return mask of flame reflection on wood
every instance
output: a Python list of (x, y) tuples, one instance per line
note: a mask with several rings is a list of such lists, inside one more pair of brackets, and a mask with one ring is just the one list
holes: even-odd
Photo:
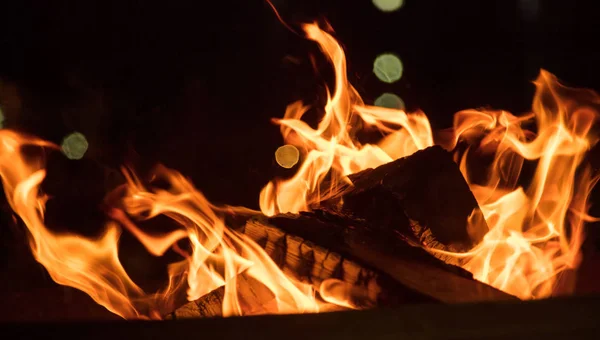
[[(330, 305), (349, 306), (346, 288), (337, 281), (320, 286), (320, 298), (312, 286), (296, 281), (284, 273), (255, 241), (226, 227), (219, 207), (214, 206), (178, 172), (159, 166), (153, 176), (168, 183), (168, 189), (145, 186), (131, 170), (123, 169), (128, 181), (120, 190), (120, 205), (109, 212), (113, 220), (98, 239), (88, 239), (79, 235), (54, 233), (44, 225), (45, 195), (39, 190), (45, 174), (42, 158), (26, 157), (20, 152), (23, 146), (57, 149), (53, 144), (3, 129), (0, 133), (0, 172), (8, 202), (30, 231), (30, 245), (35, 257), (58, 283), (80, 289), (111, 311), (125, 318), (158, 318), (172, 309), (176, 292), (187, 288), (187, 299), (194, 300), (220, 287), (223, 291), (223, 315), (246, 315), (255, 309), (240, 304), (237, 280), (240, 273), (261, 283), (270, 302), (259, 309), (268, 313), (292, 313), (317, 312)], [(591, 128), (598, 115), (592, 108), (600, 102), (594, 92), (564, 88), (549, 72), (542, 71), (536, 83), (537, 89), (531, 113), (520, 117), (504, 111), (467, 110), (456, 113), (452, 138), (436, 141), (451, 150), (459, 143), (469, 143), (468, 151), (456, 153), (461, 169), (477, 199), (490, 230), (479, 244), (466, 253), (444, 253), (455, 258), (479, 280), (524, 299), (551, 296), (555, 278), (560, 272), (578, 265), (584, 222), (592, 218), (586, 215), (589, 193), (596, 181), (591, 172), (580, 167), (586, 152), (596, 141)], [(304, 25), (306, 36), (317, 43), (335, 69), (335, 88), (329, 93), (324, 116), (315, 130), (300, 119), (308, 109), (303, 103), (292, 103), (282, 119), (278, 120), (285, 143), (301, 149), (304, 161), (293, 178), (269, 182), (260, 194), (260, 207), (265, 215), (306, 210), (313, 204), (337, 195), (340, 183), (348, 183), (347, 175), (403, 157), (434, 144), (434, 136), (427, 118), (421, 111), (413, 113), (366, 105), (347, 79), (345, 55), (338, 41), (315, 24)], [(151, 254), (159, 256), (183, 239), (188, 240), (191, 249), (178, 249), (185, 258), (169, 267), (170, 281), (164, 291), (147, 294), (129, 277), (118, 258), (118, 242), (121, 228), (125, 228), (139, 239)], [(181, 229), (160, 235), (150, 235), (136, 225), (134, 221), (152, 218), (161, 214), (178, 223)], [(471, 180), (469, 162), (475, 153), (493, 154), (494, 159), (485, 182)], [(360, 144), (355, 135), (362, 129), (378, 130), (383, 136), (377, 144)], [(525, 188), (521, 186), (520, 171), (526, 161), (535, 163), (535, 176)], [(535, 122), (535, 132), (524, 128)], [(321, 187), (326, 178), (329, 188)], [(476, 224), (478, 220), (472, 219), (467, 223)]]

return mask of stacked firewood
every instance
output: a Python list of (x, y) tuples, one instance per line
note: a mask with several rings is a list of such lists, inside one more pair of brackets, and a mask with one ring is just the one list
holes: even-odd
[[(508, 300), (516, 298), (473, 279), (472, 275), (458, 266), (458, 259), (446, 256), (434, 255), (426, 250), (430, 248), (459, 252), (467, 251), (485, 235), (487, 228), (481, 216), (473, 216), (479, 212), (477, 203), (451, 154), (437, 145), (404, 158), (350, 176), (351, 182), (339, 197), (322, 202), (310, 211), (297, 214), (284, 214), (271, 217), (253, 216), (239, 226), (238, 230), (261, 245), (280, 268), (291, 278), (318, 288), (324, 280), (335, 279), (349, 287), (351, 304), (359, 308), (392, 307), (402, 304), (420, 302), (457, 303)], [(223, 289), (218, 289), (195, 301), (189, 302), (168, 316), (175, 318), (217, 316), (222, 314)], [(260, 284), (240, 274), (237, 285), (242, 302), (253, 302), (251, 306), (262, 306), (255, 301), (264, 297)], [(469, 218), (479, 218), (478, 231), (467, 227)]]

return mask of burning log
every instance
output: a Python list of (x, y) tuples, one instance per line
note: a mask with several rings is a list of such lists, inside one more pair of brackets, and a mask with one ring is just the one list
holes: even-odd
[[(460, 268), (444, 263), (420, 248), (411, 246), (391, 233), (387, 235), (374, 231), (363, 221), (325, 211), (317, 211), (298, 215), (287, 214), (269, 218), (261, 217), (251, 219), (240, 231), (261, 245), (284, 272), (298, 281), (311, 284), (317, 288), (326, 279), (338, 279), (354, 287), (353, 302), (360, 307), (386, 306), (390, 307), (411, 302), (426, 302), (459, 303), (510, 300), (514, 297), (473, 279), (470, 273)], [(177, 309), (170, 317), (177, 318), (221, 316), (224, 290), (220, 288)], [(240, 293), (245, 301), (260, 299), (260, 294), (253, 293), (262, 284), (249, 281), (241, 275), (238, 288), (245, 287), (245, 291)], [(319, 246), (308, 240), (319, 240)]]
[(300, 282), (308, 282), (317, 285), (330, 278), (336, 278), (351, 284), (359, 284), (368, 289), (375, 291), (380, 286), (376, 283), (377, 275), (371, 271), (360, 266), (356, 263), (344, 258), (338, 253), (332, 252), (300, 237), (292, 234), (287, 234), (283, 230), (261, 222), (261, 218), (250, 220), (244, 227), (243, 232), (264, 248), (267, 253), (283, 271), (287, 275)]
[[(352, 175), (351, 179), (354, 185), (346, 190), (339, 205), (335, 205), (333, 200), (321, 203), (323, 208), (297, 215), (288, 214), (271, 217), (255, 216), (238, 230), (259, 244), (285, 273), (296, 281), (310, 284), (317, 288), (326, 279), (336, 279), (352, 286), (362, 299), (354, 302), (361, 307), (392, 306), (416, 300), (456, 303), (509, 300), (513, 297), (473, 279), (469, 272), (439, 260), (423, 249), (407, 241), (407, 237), (416, 238), (420, 241), (439, 242), (439, 246), (466, 249), (471, 246), (473, 233), (467, 232), (467, 219), (478, 205), (450, 154), (439, 147), (432, 147), (400, 160)], [(223, 302), (223, 289), (219, 289), (175, 311), (172, 317), (214, 316), (220, 315)], [(252, 292), (259, 287), (242, 276), (237, 287), (245, 286), (247, 291), (240, 294), (249, 301), (261, 298)]]
[[(488, 229), (479, 211), (478, 204), (456, 163), (452, 160), (452, 155), (439, 146), (434, 146), (417, 152), (412, 155), (380, 166), (374, 169), (368, 169), (349, 176), (352, 185), (347, 187), (340, 201), (335, 199), (320, 203), (320, 207), (369, 221), (370, 225), (384, 231), (394, 230), (411, 239), (434, 248), (456, 251), (466, 251), (481, 240)], [(477, 224), (479, 230), (468, 230), (466, 221), (470, 218), (481, 217)]]
[[(318, 289), (325, 280), (332, 279), (344, 283), (351, 289), (352, 305), (362, 308), (370, 308), (376, 306), (394, 306), (409, 299), (413, 302), (429, 301), (429, 299), (417, 296), (388, 276), (372, 270), (344, 257), (337, 253), (324, 248), (293, 234), (289, 234), (280, 229), (265, 222), (265, 217), (250, 219), (239, 231), (259, 244), (282, 270), (287, 275), (298, 282), (309, 284)], [(181, 318), (221, 316), (225, 288), (221, 287), (195, 301), (187, 303), (168, 316), (172, 318)], [(262, 288), (262, 284), (241, 274), (238, 278), (237, 287), (242, 299), (257, 306), (268, 304), (269, 294), (259, 293)]]
[(380, 273), (384, 273), (411, 291), (428, 299), (445, 303), (456, 303), (490, 301), (513, 299), (513, 297), (498, 290), (473, 279), (471, 274), (459, 267), (444, 263), (421, 248), (412, 246), (396, 235), (393, 230), (385, 231), (373, 229), (367, 222), (325, 211), (317, 211), (298, 215), (283, 215), (253, 222), (274, 225), (288, 233), (298, 235), (308, 240), (318, 240), (323, 247), (340, 254), (344, 257), (360, 263)]

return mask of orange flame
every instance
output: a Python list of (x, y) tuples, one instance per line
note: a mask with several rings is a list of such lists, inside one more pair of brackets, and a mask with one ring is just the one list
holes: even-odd
[[(292, 313), (317, 312), (323, 308), (330, 308), (326, 302), (317, 300), (313, 287), (288, 278), (262, 248), (246, 236), (227, 228), (219, 214), (222, 209), (211, 205), (181, 174), (163, 167), (157, 169), (153, 176), (169, 183), (171, 189), (146, 189), (135, 175), (124, 169), (127, 182), (120, 190), (123, 195), (122, 203), (127, 213), (112, 207), (108, 214), (113, 220), (98, 239), (89, 239), (73, 234), (59, 234), (51, 231), (44, 225), (44, 211), (47, 197), (40, 193), (40, 185), (46, 175), (41, 158), (24, 157), (21, 149), (26, 146), (58, 148), (50, 143), (7, 130), (0, 130), (0, 173), (8, 200), (13, 210), (20, 216), (30, 233), (30, 244), (36, 259), (47, 269), (55, 282), (82, 290), (107, 309), (125, 318), (160, 318), (174, 308), (176, 294), (187, 278), (187, 296), (189, 300), (195, 300), (219, 287), (224, 286), (223, 316), (244, 315), (253, 312), (251, 306), (245, 309), (240, 304), (236, 282), (236, 276), (242, 272), (248, 277), (255, 279), (267, 288), (270, 304), (267, 313)], [(185, 259), (169, 266), (170, 282), (166, 289), (154, 294), (145, 293), (127, 274), (118, 257), (119, 223), (136, 236), (152, 255), (160, 256), (182, 239), (189, 239), (192, 251)], [(128, 219), (128, 215), (138, 219), (149, 219), (163, 214), (179, 224), (182, 228), (159, 236), (147, 234)], [(347, 306), (346, 300), (333, 289), (323, 286), (322, 291), (324, 299), (336, 305)]]
[[(537, 89), (533, 104), (533, 113), (519, 118), (503, 111), (485, 112), (470, 110), (456, 113), (454, 127), (457, 140), (467, 134), (481, 137), (480, 146), (483, 152), (495, 154), (486, 183), (480, 184), (473, 183), (470, 179), (466, 151), (461, 160), (461, 169), (479, 203), (490, 230), (482, 242), (468, 253), (454, 255), (464, 257), (464, 268), (472, 272), (477, 279), (522, 298), (546, 297), (552, 295), (556, 276), (566, 269), (576, 268), (580, 260), (579, 251), (583, 238), (583, 222), (589, 218), (585, 213), (588, 207), (587, 199), (598, 178), (592, 178), (590, 168), (579, 169), (586, 153), (597, 140), (591, 129), (599, 114), (592, 108), (600, 103), (600, 97), (591, 91), (570, 89), (560, 85), (555, 77), (543, 70), (535, 83)], [(517, 185), (524, 161), (536, 161), (535, 174), (527, 189)], [(522, 127), (535, 119), (537, 134)]]
[[(307, 209), (312, 204), (336, 195), (340, 181), (348, 181), (346, 176), (364, 169), (381, 165), (398, 158), (407, 156), (420, 149), (433, 145), (433, 138), (429, 122), (423, 113), (407, 114), (403, 111), (366, 106), (355, 89), (347, 80), (345, 55), (340, 45), (331, 35), (322, 30), (315, 24), (308, 24), (303, 26), (308, 38), (318, 43), (321, 49), (329, 59), (335, 70), (335, 90), (331, 96), (328, 92), (324, 115), (316, 130), (300, 119), (309, 109), (300, 102), (289, 105), (283, 119), (276, 121), (281, 127), (281, 132), (287, 144), (291, 144), (306, 152), (305, 160), (293, 178), (285, 181), (273, 181), (267, 184), (260, 194), (260, 207), (262, 212), (267, 215), (290, 212), (296, 213)], [(374, 128), (388, 135), (377, 145), (362, 145), (354, 138), (362, 124)], [(331, 183), (329, 188), (323, 188), (320, 184), (328, 177)]]
[[(460, 141), (470, 142), (477, 141), (480, 152), (495, 154), (486, 183), (478, 184), (470, 180), (467, 153), (455, 153), (462, 171), (476, 197), (490, 230), (482, 242), (468, 253), (457, 254), (434, 249), (429, 251), (458, 257), (466, 270), (471, 271), (477, 279), (522, 298), (545, 297), (551, 295), (556, 276), (561, 272), (578, 264), (578, 253), (583, 237), (583, 224), (587, 219), (587, 198), (598, 178), (592, 178), (589, 170), (577, 171), (586, 152), (597, 140), (590, 130), (598, 115), (592, 108), (600, 103), (600, 98), (591, 91), (569, 89), (560, 85), (554, 76), (543, 70), (536, 82), (537, 90), (532, 113), (519, 117), (504, 111), (489, 111), (467, 110), (456, 113), (454, 124), (454, 140), (439, 141), (450, 150)], [(317, 42), (335, 70), (335, 90), (333, 96), (328, 95), (324, 116), (317, 128), (313, 129), (300, 119), (307, 109), (301, 102), (288, 105), (284, 120), (278, 120), (285, 142), (305, 151), (305, 161), (292, 179), (270, 181), (261, 192), (260, 207), (265, 215), (306, 210), (313, 204), (338, 194), (339, 182), (348, 181), (347, 175), (409, 155), (420, 149), (433, 145), (433, 135), (427, 118), (420, 112), (408, 114), (403, 111), (365, 105), (346, 77), (346, 68), (343, 50), (333, 37), (313, 24), (303, 26), (308, 38)], [(385, 136), (376, 144), (360, 144), (354, 136), (363, 126), (375, 128)], [(519, 185), (521, 169), (525, 161), (537, 161), (535, 176), (526, 190)], [(522, 127), (533, 120), (537, 123), (537, 134)], [(467, 230), (479, 230), (476, 224), (482, 221), (472, 218)], [(326, 177), (330, 176), (327, 189), (322, 187)]]
[[(226, 226), (221, 215), (224, 208), (214, 206), (179, 173), (159, 166), (153, 177), (167, 181), (170, 189), (148, 188), (131, 171), (123, 169), (127, 183), (110, 197), (119, 197), (123, 210), (113, 208), (108, 212), (112, 220), (98, 239), (88, 239), (78, 235), (53, 233), (44, 225), (45, 195), (39, 190), (46, 173), (41, 157), (24, 157), (22, 147), (57, 148), (50, 143), (6, 130), (0, 130), (0, 173), (8, 201), (30, 232), (30, 244), (35, 257), (58, 283), (80, 289), (109, 310), (125, 318), (159, 318), (173, 307), (176, 293), (186, 286), (188, 300), (194, 300), (219, 287), (224, 287), (223, 315), (246, 315), (254, 311), (241, 302), (237, 282), (240, 272), (266, 286), (270, 298), (264, 309), (269, 313), (319, 312), (326, 303), (353, 308), (351, 287), (340, 281), (326, 280), (319, 286), (321, 301), (316, 298), (314, 288), (288, 278), (255, 242)], [(480, 280), (522, 298), (537, 298), (552, 295), (555, 278), (560, 272), (578, 265), (578, 253), (583, 237), (583, 224), (592, 219), (586, 214), (589, 194), (596, 181), (589, 170), (579, 169), (586, 152), (596, 140), (590, 130), (598, 115), (593, 109), (600, 101), (591, 91), (577, 91), (560, 86), (552, 75), (543, 71), (536, 83), (538, 89), (531, 114), (519, 117), (503, 111), (461, 111), (455, 115), (454, 139), (442, 141), (449, 149), (466, 140), (481, 152), (494, 154), (486, 183), (477, 183), (469, 177), (469, 160), (473, 152), (456, 153), (462, 172), (473, 190), (490, 230), (481, 243), (467, 253), (445, 253), (455, 257)], [(287, 181), (271, 181), (260, 193), (260, 208), (265, 215), (306, 210), (313, 204), (339, 194), (340, 183), (347, 182), (349, 174), (392, 161), (433, 145), (433, 133), (425, 115), (365, 105), (347, 78), (344, 52), (335, 39), (315, 24), (303, 25), (308, 38), (317, 42), (335, 69), (335, 90), (328, 94), (324, 117), (315, 130), (300, 119), (309, 108), (299, 102), (291, 104), (279, 123), (285, 142), (303, 150), (305, 158), (296, 175)], [(126, 228), (154, 255), (160, 256), (172, 247), (185, 258), (169, 267), (170, 281), (164, 291), (148, 294), (131, 280), (118, 258), (119, 225)], [(177, 222), (180, 228), (160, 236), (148, 234), (131, 220), (149, 219), (162, 214)], [(355, 134), (368, 129), (379, 131), (384, 137), (376, 144), (359, 144)], [(536, 171), (531, 183), (524, 189), (519, 182), (521, 170), (526, 162), (535, 163)], [(185, 252), (176, 243), (188, 239), (191, 251)], [(536, 133), (523, 127), (535, 119)], [(475, 226), (482, 221), (473, 218), (468, 222)]]

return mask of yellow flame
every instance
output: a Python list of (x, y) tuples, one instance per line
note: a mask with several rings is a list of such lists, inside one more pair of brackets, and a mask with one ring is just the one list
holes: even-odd
[[(8, 130), (0, 130), (0, 171), (6, 196), (13, 210), (20, 216), (31, 235), (30, 244), (35, 258), (47, 269), (53, 280), (60, 284), (75, 287), (90, 295), (94, 300), (111, 311), (124, 317), (157, 317), (156, 312), (147, 309), (149, 304), (141, 298), (143, 294), (141, 289), (132, 282), (121, 265), (117, 255), (118, 228), (111, 223), (97, 240), (86, 239), (76, 235), (54, 233), (46, 228), (43, 221), (46, 196), (40, 193), (39, 186), (45, 176), (42, 160), (35, 158), (29, 161), (20, 153), (23, 146), (44, 147), (56, 147), (51, 144), (36, 138), (23, 136)], [(139, 310), (144, 310), (144, 315), (140, 314)]]
[[(0, 173), (8, 200), (14, 211), (20, 216), (30, 233), (31, 247), (36, 259), (45, 267), (55, 282), (82, 290), (107, 309), (125, 318), (160, 318), (174, 308), (176, 294), (186, 280), (188, 300), (195, 300), (217, 288), (224, 287), (223, 316), (246, 315), (253, 312), (251, 304), (270, 300), (268, 313), (293, 313), (316, 312), (325, 307), (330, 308), (326, 302), (317, 300), (313, 287), (287, 277), (263, 249), (245, 235), (236, 232), (227, 227), (219, 213), (226, 208), (215, 207), (179, 173), (159, 166), (152, 176), (168, 182), (169, 189), (147, 189), (131, 171), (122, 169), (128, 182), (108, 197), (123, 196), (120, 203), (126, 211), (113, 207), (107, 213), (112, 219), (101, 236), (95, 240), (74, 234), (60, 234), (50, 231), (44, 223), (44, 211), (47, 197), (40, 193), (40, 185), (45, 176), (42, 157), (25, 157), (22, 152), (23, 147), (30, 146), (58, 149), (53, 144), (4, 129), (0, 133)], [(176, 241), (188, 239), (192, 250), (185, 259), (169, 266), (170, 283), (163, 291), (151, 294), (145, 292), (130, 279), (118, 257), (119, 224), (129, 230), (154, 256), (162, 256), (170, 247), (178, 247)], [(236, 282), (238, 274), (243, 273), (248, 277), (256, 280), (266, 287), (266, 297), (259, 297), (257, 301), (245, 301), (246, 308), (242, 307)], [(158, 215), (167, 216), (179, 224), (181, 228), (161, 235), (152, 235), (139, 228), (129, 217), (139, 220), (150, 219)], [(323, 292), (324, 296), (333, 296), (330, 301), (344, 303), (342, 298), (335, 299), (335, 293)]]
[[(308, 38), (318, 43), (321, 49), (329, 59), (335, 70), (335, 88), (333, 95), (329, 93), (324, 115), (317, 128), (313, 129), (301, 119), (309, 108), (298, 102), (289, 105), (283, 119), (275, 121), (280, 125), (285, 142), (307, 152), (304, 162), (294, 177), (285, 181), (273, 181), (267, 184), (260, 194), (260, 209), (266, 215), (307, 210), (310, 205), (337, 194), (340, 181), (347, 181), (346, 176), (364, 169), (381, 165), (398, 158), (407, 156), (420, 149), (433, 145), (433, 139), (429, 122), (423, 113), (407, 114), (403, 111), (365, 105), (357, 92), (347, 79), (345, 55), (342, 48), (332, 36), (319, 28), (316, 24), (308, 24), (303, 26)], [(362, 126), (373, 128), (388, 135), (376, 145), (368, 144), (361, 145), (354, 136)], [(320, 185), (328, 177), (330, 181), (330, 187), (324, 188)]]
[[(45, 196), (39, 189), (45, 175), (43, 157), (24, 156), (22, 147), (59, 149), (53, 144), (8, 130), (0, 130), (0, 174), (8, 201), (30, 232), (30, 245), (35, 257), (58, 283), (80, 289), (111, 311), (126, 318), (159, 318), (174, 307), (177, 292), (186, 286), (188, 300), (194, 300), (220, 287), (224, 289), (223, 315), (248, 315), (258, 310), (241, 301), (238, 280), (241, 273), (266, 287), (267, 296), (260, 299), (262, 310), (271, 313), (317, 312), (333, 305), (355, 308), (351, 287), (338, 280), (326, 280), (318, 288), (322, 301), (316, 298), (314, 287), (294, 281), (282, 272), (264, 250), (246, 236), (227, 227), (222, 217), (223, 210), (245, 209), (214, 206), (178, 172), (158, 166), (153, 177), (168, 183), (168, 190), (145, 185), (131, 170), (123, 169), (127, 183), (108, 196), (119, 202), (107, 211), (112, 220), (98, 239), (52, 232), (44, 225)], [(439, 141), (449, 149), (460, 143), (469, 143), (471, 151), (456, 153), (458, 163), (480, 206), (481, 214), (473, 214), (466, 227), (476, 229), (482, 215), (490, 229), (481, 242), (467, 253), (445, 253), (455, 257), (480, 280), (522, 298), (537, 298), (552, 295), (555, 277), (562, 271), (578, 265), (584, 222), (592, 220), (587, 214), (589, 193), (597, 180), (589, 170), (580, 168), (586, 152), (597, 141), (590, 128), (598, 116), (594, 109), (600, 102), (595, 92), (563, 88), (549, 72), (543, 71), (538, 79), (532, 113), (519, 117), (504, 111), (467, 110), (456, 113), (452, 139)], [(339, 194), (340, 183), (347, 183), (349, 174), (407, 156), (434, 143), (429, 121), (422, 112), (412, 113), (366, 105), (347, 79), (344, 52), (336, 40), (315, 24), (303, 25), (308, 38), (318, 43), (335, 70), (335, 90), (329, 93), (324, 116), (315, 130), (300, 119), (309, 108), (299, 102), (291, 104), (279, 124), (285, 142), (298, 148), (306, 156), (295, 176), (287, 180), (276, 180), (267, 184), (260, 194), (260, 208), (265, 215), (306, 210), (313, 204)], [(152, 255), (160, 256), (171, 248), (183, 255), (184, 259), (169, 266), (170, 281), (165, 289), (156, 293), (146, 293), (130, 279), (118, 258), (118, 242), (121, 226), (134, 234)], [(494, 156), (486, 181), (482, 183), (470, 179), (470, 160), (474, 149)], [(148, 234), (133, 221), (153, 218), (164, 214), (181, 227), (161, 235)], [(384, 136), (376, 144), (361, 144), (355, 136), (362, 130), (376, 130)], [(521, 170), (527, 164), (535, 165), (535, 173), (529, 185), (522, 186)], [(190, 249), (184, 251), (177, 242), (187, 240)], [(527, 125), (536, 122), (535, 130), (526, 130)]]
[[(452, 139), (438, 141), (451, 150), (460, 142), (465, 142), (485, 153), (492, 153), (494, 157), (485, 184), (470, 181), (468, 152), (456, 153), (458, 163), (476, 198), (490, 230), (482, 242), (469, 252), (459, 254), (433, 249), (428, 250), (459, 258), (464, 267), (472, 272), (477, 279), (522, 298), (545, 297), (551, 295), (556, 276), (565, 269), (577, 267), (579, 248), (583, 238), (583, 224), (587, 219), (587, 198), (596, 180), (589, 171), (579, 169), (585, 153), (596, 140), (590, 129), (599, 115), (592, 109), (600, 103), (599, 97), (591, 91), (569, 89), (559, 84), (555, 77), (543, 70), (536, 82), (537, 89), (531, 113), (519, 117), (505, 111), (464, 110), (455, 115)], [(306, 210), (313, 204), (338, 194), (339, 183), (348, 181), (347, 175), (409, 155), (420, 149), (433, 145), (433, 135), (427, 117), (420, 112), (408, 114), (403, 111), (365, 105), (347, 79), (344, 52), (334, 38), (314, 24), (303, 26), (308, 38), (317, 42), (335, 70), (335, 91), (327, 99), (324, 116), (316, 130), (300, 120), (308, 108), (301, 103), (288, 105), (284, 120), (278, 120), (285, 142), (296, 146), (308, 155), (293, 179), (270, 181), (261, 192), (260, 207), (265, 215)], [(360, 144), (355, 137), (359, 129), (375, 128), (385, 136), (376, 144)], [(520, 186), (522, 168), (526, 162), (537, 163), (534, 178), (526, 188)], [(471, 218), (467, 230), (479, 230), (476, 225), (481, 219)], [(527, 130), (526, 125), (535, 122), (537, 131)], [(323, 183), (331, 183), (324, 189)]]

